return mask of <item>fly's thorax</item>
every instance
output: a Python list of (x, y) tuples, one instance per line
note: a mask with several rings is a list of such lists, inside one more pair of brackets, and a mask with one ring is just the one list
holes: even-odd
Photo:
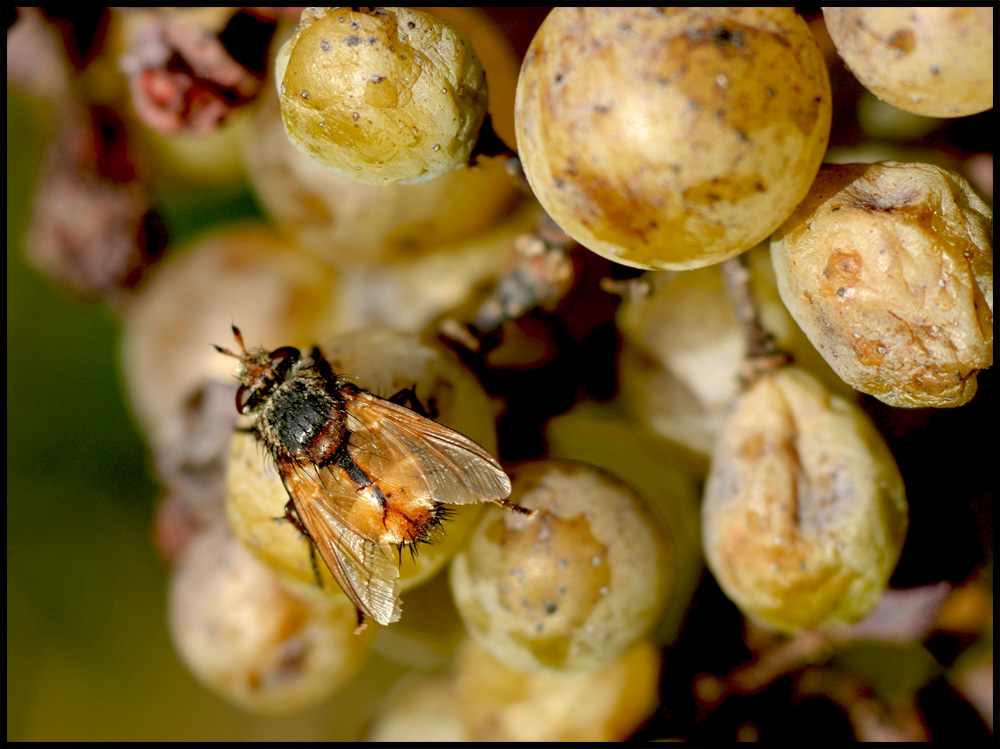
[(347, 430), (342, 399), (328, 392), (324, 377), (313, 368), (305, 368), (295, 373), (279, 385), (259, 411), (256, 429), (263, 442), (276, 454), (284, 454), (322, 465), (331, 460), (346, 437)]

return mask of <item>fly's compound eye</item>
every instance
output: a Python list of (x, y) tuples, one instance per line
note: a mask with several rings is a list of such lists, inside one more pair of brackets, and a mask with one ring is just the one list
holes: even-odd
[(253, 389), (248, 386), (244, 385), (239, 387), (236, 393), (236, 406), (239, 413), (243, 414), (247, 412), (253, 393)]
[(282, 347), (275, 350), (270, 353), (271, 364), (274, 369), (278, 379), (282, 379), (300, 359), (301, 355), (299, 349), (292, 347)]

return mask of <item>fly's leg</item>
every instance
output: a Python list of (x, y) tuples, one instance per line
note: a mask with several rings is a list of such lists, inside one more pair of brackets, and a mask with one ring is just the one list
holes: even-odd
[(536, 510), (523, 507), (506, 499), (499, 499), (493, 501), (506, 509), (528, 516), (526, 517), (534, 517), (536, 514)]
[[(296, 529), (302, 535), (309, 541), (310, 553), (310, 560), (317, 583), (320, 588), (324, 588), (316, 557), (316, 547), (311, 536), (308, 532), (301, 520), (295, 507), (294, 502), (290, 499), (285, 505), (284, 509), (285, 513), (283, 518), (276, 518), (276, 520), (286, 520), (292, 524)], [(357, 623), (355, 630), (355, 634), (359, 634), (366, 629), (367, 625), (364, 615), (360, 608), (356, 608)]]
[(278, 521), (286, 520), (291, 523), (296, 530), (309, 541), (310, 559), (311, 564), (317, 584), (320, 588), (324, 588), (317, 561), (315, 543), (299, 517), (298, 513), (293, 501), (290, 498), (284, 507), (284, 516), (274, 519)]
[(437, 417), (439, 412), (432, 401), (429, 401), (426, 408), (416, 395), (415, 386), (403, 389), (387, 399), (392, 403), (406, 407), (423, 417), (432, 419)]

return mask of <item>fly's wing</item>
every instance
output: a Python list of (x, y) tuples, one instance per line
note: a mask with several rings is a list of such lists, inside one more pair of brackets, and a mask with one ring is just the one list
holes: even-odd
[(390, 545), (365, 538), (343, 523), (355, 501), (355, 489), (351, 484), (328, 474), (327, 469), (314, 466), (307, 467), (292, 461), (281, 461), (278, 466), (283, 480), (301, 521), (326, 565), (347, 596), (364, 616), (384, 625), (397, 621), (401, 612), (397, 586), (398, 568)]
[(481, 446), (459, 433), (417, 413), (367, 392), (363, 391), (347, 400), (348, 428), (351, 433), (352, 456), (360, 466), (390, 486), (406, 486), (414, 497), (450, 504), (462, 504), (504, 500), (511, 492), (510, 480), (495, 458)]

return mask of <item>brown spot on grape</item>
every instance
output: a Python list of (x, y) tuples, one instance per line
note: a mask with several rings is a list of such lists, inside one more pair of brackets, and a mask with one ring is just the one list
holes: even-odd
[(835, 250), (831, 255), (822, 273), (828, 281), (827, 288), (834, 290), (839, 297), (844, 297), (848, 295), (848, 291), (857, 283), (862, 267), (862, 259), (857, 253), (840, 250)]
[(751, 175), (749, 176), (724, 179), (716, 177), (706, 182), (691, 186), (684, 191), (683, 198), (687, 202), (699, 205), (710, 205), (723, 200), (736, 204), (760, 192), (761, 181), (759, 175)]
[(898, 29), (889, 36), (886, 40), (886, 44), (891, 48), (895, 50), (897, 57), (903, 57), (910, 53), (916, 46), (916, 41), (914, 33), (908, 29)]
[(858, 362), (865, 366), (882, 366), (887, 352), (887, 347), (880, 342), (872, 341), (864, 337), (859, 337), (854, 339), (852, 345)]
[(924, 192), (919, 188), (911, 187), (897, 189), (883, 194), (875, 194), (871, 192), (860, 192), (854, 195), (857, 205), (867, 210), (889, 213), (920, 205), (924, 202)]
[(765, 443), (764, 437), (760, 434), (753, 434), (743, 441), (740, 446), (740, 453), (742, 457), (748, 460), (756, 460), (763, 454)]

